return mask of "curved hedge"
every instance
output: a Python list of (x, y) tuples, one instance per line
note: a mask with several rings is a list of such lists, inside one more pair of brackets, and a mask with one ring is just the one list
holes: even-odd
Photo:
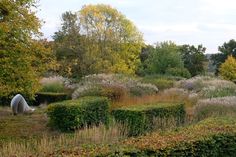
[(156, 132), (145, 136), (135, 137), (130, 138), (124, 141), (119, 142), (112, 145), (94, 145), (86, 147), (79, 147), (72, 150), (62, 150), (61, 152), (57, 152), (57, 155), (65, 153), (72, 156), (76, 156), (117, 157), (146, 157), (150, 156), (155, 157), (210, 157), (234, 157), (236, 153), (236, 118), (219, 117), (217, 118), (211, 118), (204, 120), (197, 124), (179, 129), (174, 131), (164, 132)]
[(185, 116), (185, 112), (184, 105), (182, 104), (157, 103), (155, 104), (151, 104), (135, 106), (126, 107), (118, 109), (112, 111), (112, 115), (113, 115), (116, 121), (123, 123), (128, 126), (128, 132), (129, 136), (136, 136), (152, 130), (155, 126), (154, 125), (155, 120), (158, 119), (166, 120), (169, 118), (173, 118), (177, 125), (183, 124), (184, 122)]
[[(123, 142), (123, 146), (128, 149), (125, 151), (121, 151), (118, 153), (130, 156), (162, 156), (185, 157), (194, 156), (196, 157), (201, 156), (208, 157), (215, 156), (219, 157), (223, 156), (228, 157), (235, 156), (236, 152), (236, 121), (232, 118), (211, 118), (201, 122), (198, 124), (181, 129), (179, 131), (175, 131), (167, 132), (162, 134), (158, 133), (155, 133), (137, 138), (132, 138), (127, 140)], [(109, 156), (113, 156), (114, 152)]]
[(107, 124), (109, 119), (109, 101), (107, 98), (103, 97), (85, 97), (75, 100), (69, 100), (50, 104), (48, 107), (47, 112), (48, 117), (50, 118), (49, 123), (52, 126), (63, 131), (73, 130), (79, 128), (86, 126), (95, 125), (100, 125), (98, 124), (103, 123)]

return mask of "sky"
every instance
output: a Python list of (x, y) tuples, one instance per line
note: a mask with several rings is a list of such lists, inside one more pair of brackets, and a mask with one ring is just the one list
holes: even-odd
[(201, 44), (207, 48), (207, 53), (218, 53), (218, 46), (221, 46), (225, 42), (227, 42), (231, 39), (236, 39), (236, 0), (40, 0), (38, 4), (39, 5), (37, 15), (44, 23), (41, 30), (44, 34), (44, 37), (50, 40), (53, 34), (60, 29), (61, 23), (61, 16), (63, 12), (70, 11), (74, 12), (80, 10), (83, 5), (90, 4), (108, 4), (115, 8), (123, 14), (136, 25), (136, 26), (143, 35), (146, 44), (156, 44), (154, 43), (170, 40), (179, 45), (186, 44), (197, 45)]

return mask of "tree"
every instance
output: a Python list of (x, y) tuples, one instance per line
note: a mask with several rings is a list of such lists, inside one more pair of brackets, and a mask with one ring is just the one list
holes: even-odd
[[(150, 74), (180, 74), (184, 76), (189, 76), (189, 72), (184, 68), (184, 64), (182, 59), (181, 56), (179, 48), (176, 44), (170, 41), (169, 42), (165, 42), (159, 43), (157, 44), (154, 51), (151, 48), (148, 57), (142, 64), (141, 69), (141, 73)], [(188, 74), (183, 74), (187, 72)]]
[(132, 74), (136, 71), (137, 67), (140, 62), (139, 56), (143, 43), (142, 35), (141, 34), (130, 20), (129, 20), (123, 15), (115, 9), (107, 5), (99, 4), (97, 5), (87, 5), (82, 8), (79, 13), (79, 17), (81, 28), (81, 34), (85, 36), (86, 52), (85, 56), (88, 70), (92, 73), (98, 73), (103, 72), (107, 73), (111, 72), (124, 73), (128, 73)]
[(223, 45), (218, 47), (218, 49), (219, 53), (215, 54), (214, 53), (211, 57), (212, 62), (213, 60), (213, 65), (217, 66), (216, 67), (216, 74), (219, 72), (219, 68), (222, 63), (224, 63), (228, 56), (231, 55), (234, 57), (236, 57), (236, 41), (233, 39), (232, 38), (229, 42), (225, 42)]
[(201, 74), (205, 71), (204, 66), (205, 63), (207, 59), (206, 58), (204, 54), (206, 50), (206, 48), (201, 45), (199, 45), (196, 47), (193, 45), (183, 45), (181, 46), (180, 47), (180, 51), (182, 55), (184, 63), (184, 67), (189, 71), (192, 76), (197, 76), (195, 75)]
[(60, 30), (54, 34), (53, 38), (54, 40), (54, 47), (53, 49), (55, 53), (57, 61), (58, 61), (59, 65), (58, 71), (57, 72), (62, 75), (68, 77), (80, 77), (86, 73), (86, 71), (83, 67), (83, 60), (84, 54), (82, 42), (82, 37), (80, 34), (80, 26), (78, 20), (78, 18), (76, 14), (71, 12), (66, 12), (62, 14), (62, 26)]
[(51, 57), (51, 52), (49, 48), (45, 47), (45, 41), (41, 40), (36, 40), (36, 38), (39, 38), (41, 34), (39, 31), (40, 26), (40, 22), (32, 10), (35, 6), (36, 2), (33, 0), (1, 0), (0, 3), (0, 70), (0, 97), (11, 97), (13, 94), (20, 93), (28, 97), (33, 97), (35, 92), (39, 89), (39, 78), (41, 74), (51, 67), (53, 59)]
[(236, 81), (236, 59), (231, 55), (229, 55), (225, 62), (222, 64), (221, 65), (219, 71), (221, 76), (225, 79), (233, 81)]

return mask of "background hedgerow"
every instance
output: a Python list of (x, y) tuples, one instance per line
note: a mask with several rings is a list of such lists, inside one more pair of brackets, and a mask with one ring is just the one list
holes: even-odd
[(54, 103), (49, 105), (47, 110), (47, 114), (49, 117), (49, 124), (53, 127), (62, 131), (68, 131), (73, 130), (87, 126), (95, 125), (99, 125), (101, 123), (108, 124), (109, 118), (109, 102), (107, 98), (101, 97), (83, 97), (83, 98), (76, 100), (70, 100)]

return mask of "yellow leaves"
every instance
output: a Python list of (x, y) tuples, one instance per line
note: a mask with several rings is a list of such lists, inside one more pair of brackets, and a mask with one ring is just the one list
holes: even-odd
[(6, 96), (10, 97), (12, 94), (19, 93), (29, 97), (33, 97), (34, 93), (39, 89), (38, 79), (40, 75), (52, 66), (53, 59), (51, 55), (51, 50), (48, 48), (46, 48), (46, 43), (42, 41), (35, 40), (36, 37), (40, 36), (39, 30), (40, 26), (40, 22), (31, 9), (35, 6), (35, 2), (31, 0), (24, 1), (22, 5), (22, 1), (2, 0), (0, 3), (0, 5), (7, 9), (8, 13), (9, 14), (5, 14), (0, 23), (0, 40), (2, 49), (0, 53), (1, 54), (0, 65), (0, 85), (3, 89), (0, 94), (0, 96)]
[(139, 60), (138, 56), (140, 52), (143, 41), (142, 35), (130, 20), (126, 19), (126, 17), (115, 9), (108, 5), (100, 4), (95, 5), (85, 5), (79, 13), (80, 24), (83, 31), (83, 35), (85, 35), (88, 42), (84, 45), (88, 47), (86, 54), (90, 54), (86, 58), (87, 62), (93, 62), (91, 60), (95, 61), (93, 63), (94, 67), (94, 71), (98, 73), (101, 72), (107, 72), (124, 73), (133, 74), (138, 66)]
[(225, 79), (233, 81), (236, 80), (236, 60), (231, 54), (230, 57), (229, 55), (227, 59), (220, 67), (220, 75)]

